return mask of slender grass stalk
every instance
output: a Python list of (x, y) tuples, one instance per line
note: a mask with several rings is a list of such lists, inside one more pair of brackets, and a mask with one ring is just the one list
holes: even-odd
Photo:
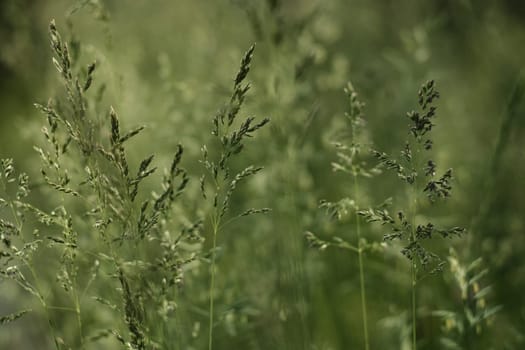
[(59, 350), (61, 349), (57, 340), (56, 331), (50, 316), (50, 309), (41, 293), (40, 292), (41, 288), (39, 286), (40, 284), (35, 271), (31, 264), (24, 258), (21, 259), (26, 265), (30, 271), (31, 275), (35, 281), (35, 285), (38, 296), (37, 298), (40, 302), (43, 308), (48, 322), (47, 322), (52, 335), (54, 344), (56, 349)]
[(413, 262), (411, 267), (412, 289), (411, 287), (412, 293), (411, 303), (412, 313), (412, 349), (415, 350), (417, 349), (417, 336), (416, 313), (416, 309), (417, 305), (416, 300), (417, 273), (417, 267), (415, 262)]
[[(366, 290), (364, 278), (363, 248), (361, 241), (361, 235), (360, 218), (357, 209), (355, 212), (357, 239), (359, 268), (360, 284), (361, 305), (362, 311), (363, 329), (365, 345), (365, 350), (369, 350), (370, 348), (369, 342), (367, 309), (366, 302)], [(359, 198), (359, 188), (358, 183), (357, 176), (354, 176), (354, 194), (356, 198)]]
[(366, 249), (366, 245), (361, 236), (361, 220), (362, 212), (357, 203), (360, 198), (359, 177), (370, 177), (377, 173), (379, 169), (367, 166), (366, 158), (362, 157), (362, 147), (367, 140), (364, 130), (365, 124), (363, 112), (364, 104), (359, 98), (352, 84), (348, 83), (344, 90), (348, 101), (347, 110), (345, 114), (348, 124), (343, 132), (349, 142), (334, 142), (337, 150), (338, 161), (332, 163), (332, 170), (346, 173), (352, 178), (353, 186), (353, 199), (346, 197), (334, 203), (321, 200), (321, 207), (325, 207), (332, 217), (340, 220), (350, 210), (355, 214), (355, 226), (357, 243), (355, 246), (340, 238), (336, 237), (333, 242), (326, 242), (318, 238), (311, 232), (305, 233), (310, 246), (323, 250), (329, 246), (335, 246), (357, 253), (358, 259), (360, 293), (363, 329), (364, 345), (365, 350), (370, 350), (366, 294), (363, 253)]
[[(417, 293), (418, 271), (417, 262), (415, 258), (410, 261), (411, 263), (411, 312), (412, 334), (412, 350), (417, 350)], [(414, 243), (418, 242), (416, 231), (417, 225), (416, 218), (418, 211), (418, 195), (420, 190), (419, 185), (418, 176), (415, 176), (411, 189), (410, 207), (412, 219), (410, 240)], [(415, 142), (415, 150), (412, 161), (416, 169), (420, 169), (419, 156), (421, 149), (419, 142)]]
[[(412, 259), (411, 264), (411, 307), (412, 339), (412, 350), (417, 350), (417, 289), (417, 264), (415, 259)], [(415, 229), (415, 218), (417, 211), (417, 190), (414, 186), (413, 197), (412, 214), (413, 222), (412, 220), (411, 240), (413, 243), (417, 241)]]
[(80, 340), (79, 338), (81, 349), (84, 349), (84, 340), (82, 328), (81, 312), (80, 305), (80, 301), (76, 287), (77, 283), (76, 279), (76, 275), (75, 277), (73, 293), (73, 297), (75, 305), (75, 310), (78, 328), (79, 328), (79, 334)]
[[(32, 264), (22, 255), (20, 255), (21, 260), (28, 269), (33, 279), (35, 284), (33, 288), (35, 288), (37, 298), (42, 306), (44, 310), (47, 319), (47, 323), (49, 327), (56, 349), (60, 350), (60, 347), (57, 341), (55, 328), (52, 322), (49, 310), (49, 308), (45, 299), (41, 292), (40, 293), (41, 289), (39, 280)], [(13, 200), (7, 196), (6, 200), (16, 225), (18, 232), (22, 232), (23, 226), (23, 222), (19, 219)], [(1, 179), (0, 183), (2, 186), (2, 190), (7, 191), (8, 184), (6, 179), (2, 175), (0, 178)], [(19, 284), (25, 289), (27, 288), (20, 281), (15, 281)]]
[(213, 239), (211, 260), (211, 269), (210, 273), (211, 275), (210, 279), (209, 300), (209, 330), (208, 349), (212, 350), (213, 346), (213, 333), (214, 311), (214, 301), (215, 279), (216, 255), (216, 250), (218, 230), (219, 226), (215, 215), (213, 222)]
[(220, 144), (219, 152), (208, 155), (208, 150), (206, 146), (202, 147), (203, 158), (202, 162), (208, 172), (200, 178), (200, 187), (203, 198), (207, 200), (206, 189), (207, 177), (213, 186), (213, 211), (211, 215), (211, 220), (213, 240), (211, 254), (211, 263), (209, 297), (209, 328), (208, 349), (212, 350), (213, 344), (214, 302), (217, 237), (222, 227), (221, 223), (224, 218), (226, 224), (240, 217), (269, 212), (268, 208), (255, 209), (251, 208), (226, 220), (226, 215), (230, 210), (230, 204), (231, 198), (239, 183), (259, 172), (262, 168), (251, 165), (232, 176), (229, 160), (244, 149), (244, 141), (269, 122), (269, 118), (265, 118), (254, 124), (255, 117), (247, 117), (239, 124), (235, 123), (247, 93), (250, 88), (250, 83), (243, 83), (249, 72), (255, 46), (253, 44), (246, 52), (241, 61), (239, 70), (235, 78), (231, 97), (227, 104), (219, 110), (213, 119), (213, 125), (212, 134)]
[[(412, 350), (417, 350), (417, 289), (417, 266), (416, 259), (413, 259), (410, 261), (411, 265), (411, 313), (412, 335)], [(412, 187), (411, 209), (412, 213), (412, 217), (411, 242), (417, 242), (416, 233), (416, 226), (417, 204), (417, 195), (418, 191), (417, 186), (417, 178), (415, 183)]]

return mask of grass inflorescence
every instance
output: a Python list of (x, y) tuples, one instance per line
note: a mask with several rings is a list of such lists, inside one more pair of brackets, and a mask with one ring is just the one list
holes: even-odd
[(441, 228), (431, 222), (420, 223), (417, 219), (422, 201), (426, 198), (430, 203), (434, 203), (439, 199), (447, 199), (451, 194), (452, 169), (448, 169), (441, 176), (437, 175), (437, 164), (428, 153), (435, 147), (431, 135), (437, 108), (434, 103), (439, 96), (434, 81), (429, 81), (422, 86), (418, 94), (418, 100), (419, 110), (406, 113), (409, 120), (409, 137), (400, 153), (400, 157), (394, 157), (382, 152), (373, 149), (372, 153), (383, 167), (396, 173), (398, 177), (408, 188), (408, 208), (404, 210), (399, 210), (395, 216), (391, 216), (386, 209), (379, 209), (371, 208), (358, 213), (368, 222), (377, 222), (389, 227), (389, 232), (384, 235), (384, 241), (401, 241), (403, 245), (401, 252), (410, 262), (411, 288), (412, 342), (412, 348), (417, 349), (417, 288), (421, 280), (428, 275), (442, 270), (445, 263), (441, 257), (429, 250), (427, 246), (435, 236), (450, 238), (460, 236), (465, 233), (465, 229), (460, 227)]
[[(224, 226), (233, 220), (248, 215), (268, 212), (268, 208), (257, 209), (251, 208), (226, 220), (226, 216), (230, 208), (230, 201), (239, 183), (244, 181), (261, 171), (262, 167), (250, 165), (234, 175), (231, 172), (230, 160), (244, 149), (246, 139), (269, 122), (269, 118), (263, 118), (260, 122), (255, 122), (255, 118), (251, 116), (247, 117), (240, 123), (236, 123), (243, 103), (247, 93), (250, 88), (250, 84), (244, 82), (248, 74), (256, 45), (252, 45), (244, 55), (241, 61), (240, 68), (234, 80), (233, 92), (227, 104), (217, 112), (213, 119), (212, 135), (216, 137), (219, 145), (219, 151), (211, 155), (205, 145), (202, 149), (202, 163), (208, 172), (200, 177), (200, 186), (202, 197), (206, 200), (210, 195), (213, 209), (209, 219), (212, 230), (211, 263), (210, 268), (209, 305), (209, 320), (208, 349), (213, 349), (214, 311), (217, 239)], [(212, 187), (209, 195), (207, 187)], [(211, 186), (207, 186), (207, 182), (211, 182)]]
[[(10, 87), (9, 69), (30, 37), (45, 46), (52, 79), (32, 95), (40, 96), (33, 111), (40, 119), (20, 119), (18, 132), (5, 131), (0, 162), (0, 284), (0, 348), (90, 349), (249, 349), (324, 350), (347, 349), (523, 349), (523, 312), (501, 296), (513, 294), (501, 280), (523, 285), (518, 251), (523, 222), (519, 215), (521, 193), (505, 167), (510, 158), (519, 169), (518, 137), (523, 96), (520, 77), (510, 95), (498, 135), (490, 143), (494, 122), (469, 123), (469, 112), (485, 110), (484, 103), (467, 104), (468, 96), (436, 62), (432, 45), (443, 20), (429, 25), (425, 18), (412, 23), (403, 10), (401, 40), (365, 63), (370, 36), (359, 39), (364, 21), (346, 21), (344, 15), (350, 7), (362, 18), (383, 18), (386, 7), (376, 4), (348, 4), (337, 0), (324, 7), (310, 1), (291, 2), (272, 0), (257, 2), (232, 2), (228, 11), (214, 12), (227, 4), (187, 4), (165, 14), (149, 4), (152, 15), (169, 17), (172, 37), (150, 40), (149, 22), (138, 3), (123, 8), (105, 1), (77, 1), (69, 7), (64, 21), (48, 22), (47, 40), (37, 40), (37, 31), (16, 37), (18, 43), (1, 54), (0, 69)], [(468, 85), (473, 94), (501, 96), (497, 91), (504, 83), (504, 73), (497, 84)], [(396, 119), (413, 101), (413, 88), (428, 75), (440, 80), (424, 82), (417, 95), (414, 110)], [(25, 66), (31, 84), (48, 78), (44, 71)], [(132, 15), (140, 15), (140, 31), (122, 22)], [(219, 14), (236, 26), (218, 26), (209, 20)], [(82, 17), (87, 10), (97, 24), (84, 26)], [(90, 38), (102, 28), (103, 48)], [(487, 167), (483, 150), (493, 148), (495, 153)], [(23, 149), (3, 147), (13, 142), (30, 150), (22, 160)], [(468, 239), (461, 239), (468, 230), (455, 224), (470, 221)], [(13, 23), (0, 31), (18, 32)], [(162, 19), (151, 30), (162, 32)], [(389, 26), (396, 29), (397, 15)], [(432, 12), (432, 4), (420, 7)]]
[(366, 138), (364, 113), (363, 115), (364, 103), (359, 98), (352, 84), (348, 83), (344, 91), (347, 99), (346, 128), (340, 132), (342, 140), (333, 141), (337, 151), (337, 162), (332, 163), (333, 171), (342, 172), (350, 177), (350, 186), (353, 190), (352, 197), (345, 197), (336, 202), (321, 201), (320, 207), (325, 209), (333, 219), (343, 220), (350, 212), (353, 216), (353, 230), (355, 234), (355, 243), (351, 243), (340, 237), (335, 237), (330, 242), (321, 240), (311, 232), (306, 232), (306, 238), (312, 247), (324, 250), (330, 245), (357, 253), (358, 260), (361, 308), (363, 326), (364, 348), (370, 350), (370, 344), (368, 326), (364, 262), (364, 252), (371, 246), (362, 235), (361, 229), (360, 206), (359, 201), (361, 197), (360, 184), (362, 178), (369, 178), (380, 173), (380, 168), (368, 165), (367, 161), (371, 157), (366, 150), (371, 146)]

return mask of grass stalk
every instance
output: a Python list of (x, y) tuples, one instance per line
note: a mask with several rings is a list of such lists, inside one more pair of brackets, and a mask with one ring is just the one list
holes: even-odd
[(37, 294), (37, 298), (40, 302), (44, 310), (48, 323), (49, 328), (51, 332), (52, 338), (53, 336), (53, 341), (57, 350), (61, 350), (59, 344), (57, 340), (56, 331), (51, 319), (51, 317), (49, 309), (50, 309), (45, 300), (44, 297), (40, 291), (42, 290), (40, 286), (39, 280), (35, 271), (33, 267), (29, 262), (29, 261), (22, 257), (22, 260), (26, 266), (29, 270), (35, 282), (35, 286)]
[[(411, 261), (411, 310), (412, 318), (411, 316), (412, 330), (412, 350), (417, 350), (417, 271), (417, 263), (415, 255)], [(411, 230), (411, 242), (417, 242), (416, 231), (417, 224), (416, 221), (416, 217), (418, 210), (418, 195), (419, 191), (418, 180), (418, 176), (416, 176), (412, 185), (411, 204), (412, 225)], [(419, 156), (421, 150), (420, 143), (416, 141), (415, 146), (416, 147), (413, 162), (415, 169), (420, 169)]]
[(214, 300), (215, 278), (216, 252), (217, 237), (219, 226), (218, 221), (215, 216), (213, 223), (213, 242), (212, 247), (210, 279), (209, 300), (209, 330), (208, 349), (212, 350), (213, 346), (213, 333), (214, 311)]
[[(33, 267), (30, 263), (25, 257), (21, 256), (21, 260), (29, 270), (33, 279), (35, 284), (34, 288), (36, 288), (37, 298), (40, 302), (45, 312), (48, 323), (49, 328), (51, 332), (56, 349), (61, 350), (57, 341), (55, 329), (52, 322), (48, 306), (41, 292), (39, 280), (35, 271)], [(23, 223), (19, 218), (13, 201), (8, 197), (7, 202), (18, 230), (22, 233)], [(2, 186), (2, 189), (7, 192), (7, 184), (3, 178), (1, 182)], [(25, 288), (24, 286), (21, 287)]]
[(76, 276), (75, 278), (75, 285), (73, 291), (73, 297), (75, 305), (75, 310), (78, 328), (79, 328), (79, 334), (80, 340), (79, 338), (81, 349), (84, 349), (84, 340), (82, 328), (81, 312), (80, 305), (80, 301), (78, 293), (76, 287)]
[(412, 318), (412, 349), (415, 350), (417, 349), (417, 337), (416, 314), (416, 296), (417, 274), (417, 267), (415, 262), (412, 262), (411, 269), (411, 273), (412, 281), (411, 286), (412, 296), (411, 300)]
[[(360, 220), (358, 210), (356, 210), (355, 215), (356, 223), (358, 254), (359, 271), (360, 281), (361, 306), (362, 310), (363, 329), (365, 345), (365, 350), (369, 350), (370, 348), (369, 344), (368, 323), (367, 318), (366, 295), (366, 290), (364, 278), (363, 248), (361, 242), (361, 235)], [(356, 198), (359, 198), (358, 195), (359, 188), (357, 178), (357, 176), (354, 176), (354, 194)]]

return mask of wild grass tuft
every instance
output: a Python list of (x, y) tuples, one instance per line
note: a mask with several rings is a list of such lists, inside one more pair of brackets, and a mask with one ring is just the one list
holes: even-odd
[[(160, 181), (158, 193), (149, 194), (142, 189), (144, 182), (155, 174), (157, 167), (152, 166), (154, 155), (146, 156), (135, 170), (128, 158), (127, 145), (144, 130), (143, 125), (126, 130), (114, 108), (110, 107), (104, 120), (99, 119), (92, 104), (98, 101), (89, 96), (90, 88), (94, 83), (95, 64), (90, 64), (84, 72), (77, 73), (67, 45), (53, 20), (49, 26), (51, 46), (54, 54), (53, 62), (62, 80), (64, 93), (44, 104), (35, 105), (46, 117), (47, 124), (42, 130), (47, 145), (35, 147), (42, 161), (41, 174), (45, 185), (61, 200), (51, 212), (23, 201), (29, 192), (27, 175), (20, 174), (15, 195), (1, 200), (3, 204), (12, 211), (13, 222), (2, 220), (2, 226), (9, 228), (10, 236), (21, 236), (22, 250), (3, 232), (4, 241), (15, 254), (6, 263), (3, 273), (37, 298), (46, 312), (56, 349), (83, 348), (110, 335), (129, 349), (166, 348), (168, 339), (157, 327), (151, 327), (160, 321), (168, 326), (159, 328), (168, 331), (171, 327), (168, 322), (174, 315), (176, 290), (182, 283), (184, 269), (196, 259), (196, 252), (183, 245), (200, 241), (200, 219), (189, 225), (183, 223), (175, 217), (173, 208), (178, 197), (184, 192), (189, 180), (187, 173), (180, 165), (184, 147), (177, 145), (171, 164)], [(55, 278), (62, 288), (60, 305), (49, 305), (32, 262), (33, 255), (42, 249), (59, 257), (60, 264)], [(90, 316), (85, 310), (94, 306), (95, 301), (109, 312), (120, 317), (123, 328), (117, 323), (109, 325), (110, 329), (95, 329), (92, 322), (84, 323)], [(77, 335), (69, 340), (58, 333), (54, 312), (73, 312), (76, 320)], [(28, 241), (23, 225), (24, 213), (31, 214), (42, 224), (48, 227), (43, 237), (35, 229), (32, 241)], [(14, 181), (12, 160), (2, 160), (3, 189), (7, 192)], [(79, 221), (69, 211), (83, 210), (83, 220)], [(78, 274), (86, 265), (91, 267), (89, 276)], [(20, 317), (23, 313), (5, 317), (6, 321)], [(106, 287), (121, 293), (105, 293)], [(93, 247), (91, 239), (99, 242)], [(15, 266), (13, 257), (20, 261)]]
[(400, 241), (403, 245), (401, 252), (410, 262), (411, 287), (412, 349), (417, 349), (417, 288), (422, 279), (443, 269), (445, 262), (441, 257), (429, 250), (428, 246), (434, 237), (451, 238), (461, 236), (466, 230), (460, 227), (441, 228), (431, 222), (420, 223), (417, 219), (422, 201), (426, 199), (432, 204), (438, 200), (448, 198), (451, 194), (452, 169), (448, 169), (441, 176), (437, 176), (437, 166), (429, 153), (434, 146), (431, 136), (437, 109), (435, 102), (440, 95), (435, 87), (434, 81), (429, 81), (422, 86), (418, 94), (418, 100), (419, 110), (406, 113), (409, 121), (409, 138), (397, 158), (376, 150), (371, 151), (382, 166), (388, 170), (393, 171), (407, 188), (408, 192), (408, 209), (398, 210), (397, 215), (391, 216), (386, 209), (369, 209), (358, 212), (367, 222), (377, 222), (388, 227), (390, 231), (383, 236), (385, 241)]
[(352, 197), (345, 197), (336, 202), (321, 201), (320, 207), (325, 209), (332, 218), (341, 221), (350, 213), (353, 217), (353, 228), (355, 232), (355, 243), (353, 244), (342, 238), (335, 236), (331, 242), (321, 240), (311, 232), (306, 232), (306, 238), (310, 246), (322, 250), (332, 246), (344, 249), (357, 253), (358, 258), (360, 293), (364, 343), (364, 349), (369, 350), (370, 346), (366, 300), (366, 291), (363, 253), (372, 246), (362, 236), (361, 229), (360, 208), (359, 201), (361, 197), (360, 188), (360, 178), (369, 178), (380, 173), (380, 169), (368, 165), (367, 161), (370, 157), (366, 151), (370, 146), (365, 131), (366, 124), (363, 112), (365, 103), (359, 100), (357, 93), (350, 82), (344, 90), (347, 100), (347, 108), (345, 113), (346, 121), (345, 129), (339, 132), (339, 139), (333, 143), (337, 151), (337, 161), (332, 163), (332, 171), (341, 172), (350, 177), (351, 188), (353, 189)]
[[(234, 80), (233, 92), (228, 103), (217, 112), (213, 119), (213, 126), (212, 133), (219, 145), (218, 151), (210, 153), (205, 145), (202, 149), (202, 162), (207, 172), (200, 179), (201, 194), (205, 200), (210, 196), (213, 208), (209, 219), (212, 229), (212, 237), (209, 298), (209, 323), (208, 346), (209, 350), (213, 348), (214, 311), (217, 237), (227, 224), (236, 219), (249, 215), (268, 212), (268, 208), (257, 209), (251, 208), (239, 214), (230, 215), (229, 219), (225, 220), (230, 207), (230, 201), (239, 183), (244, 181), (261, 171), (262, 167), (250, 165), (233, 175), (230, 163), (231, 159), (243, 150), (246, 140), (269, 122), (269, 118), (264, 118), (257, 123), (253, 116), (246, 117), (241, 123), (237, 122), (242, 106), (251, 84), (244, 82), (248, 74), (256, 45), (252, 45), (244, 55), (241, 61), (239, 70)], [(211, 188), (208, 192), (207, 186)]]

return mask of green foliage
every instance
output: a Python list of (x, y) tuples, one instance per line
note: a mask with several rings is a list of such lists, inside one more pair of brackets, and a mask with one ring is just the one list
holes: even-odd
[[(124, 6), (112, 0), (45, 1), (7, 0), (0, 3), (0, 100), (5, 114), (0, 119), (0, 348), (12, 349), (310, 349), (522, 349), (525, 344), (523, 298), (523, 210), (523, 88), (522, 69), (523, 15), (516, 4), (460, 1), (386, 4), (366, 1), (316, 0), (129, 2)], [(414, 88), (427, 79), (416, 99), (417, 109), (400, 118), (414, 103)]]

